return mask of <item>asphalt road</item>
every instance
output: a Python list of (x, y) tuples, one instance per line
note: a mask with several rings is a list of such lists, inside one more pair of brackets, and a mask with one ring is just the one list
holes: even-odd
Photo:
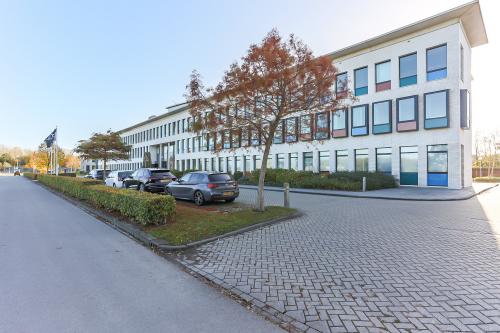
[(0, 332), (18, 333), (31, 332), (252, 332), (280, 332), (280, 329), (183, 271), (176, 265), (156, 255), (144, 247), (34, 183), (21, 177), (0, 176)]

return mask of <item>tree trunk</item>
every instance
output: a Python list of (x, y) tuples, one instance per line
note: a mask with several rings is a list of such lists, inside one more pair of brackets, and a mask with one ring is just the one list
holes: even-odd
[(106, 178), (106, 159), (103, 159), (103, 182)]
[(272, 139), (268, 139), (264, 151), (262, 160), (262, 164), (260, 170), (259, 177), (258, 192), (257, 205), (256, 209), (261, 212), (265, 211), (264, 200), (264, 185), (265, 177), (267, 166), (267, 162), (271, 144), (272, 143)]

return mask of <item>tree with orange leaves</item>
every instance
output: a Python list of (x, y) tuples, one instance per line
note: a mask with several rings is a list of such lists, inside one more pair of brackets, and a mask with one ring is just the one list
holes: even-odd
[[(199, 75), (195, 70), (187, 86), (186, 99), (190, 106), (190, 112), (194, 120), (192, 130), (198, 132), (203, 132), (214, 151), (222, 149), (236, 149), (241, 147), (256, 146), (263, 150), (262, 164), (259, 175), (257, 210), (264, 211), (264, 183), (269, 152), (275, 136), (286, 133), (289, 126), (298, 126), (298, 124), (285, 124), (284, 120), (289, 116), (335, 111), (339, 106), (340, 102), (346, 95), (336, 97), (333, 88), (337, 73), (330, 56), (314, 57), (310, 48), (292, 34), (285, 41), (274, 28), (262, 41), (259, 45), (252, 44), (240, 63), (233, 63), (225, 73), (221, 82), (213, 88), (205, 88)], [(225, 140), (231, 140), (231, 144), (224, 144)], [(314, 120), (311, 125), (315, 127)], [(217, 140), (218, 135), (222, 136)]]

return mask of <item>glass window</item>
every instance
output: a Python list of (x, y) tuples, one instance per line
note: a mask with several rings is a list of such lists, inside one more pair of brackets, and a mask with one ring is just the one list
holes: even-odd
[(336, 91), (337, 97), (346, 97), (348, 77), (347, 76), (347, 72), (345, 72), (343, 73), (337, 74), (336, 79)]
[(256, 146), (260, 145), (260, 132), (256, 129), (252, 129), (251, 132), (251, 145)]
[(448, 91), (438, 91), (440, 92), (428, 93), (424, 95), (425, 120), (425, 128), (431, 128), (448, 127), (448, 121), (447, 117), (448, 113)]
[(289, 153), (289, 169), (298, 171), (298, 153)]
[(269, 153), (266, 165), (267, 170), (268, 169), (270, 169), (274, 167), (273, 164), (273, 156), (274, 155), (270, 154)]
[(233, 157), (227, 157), (227, 173), (228, 173), (232, 174), (234, 170), (234, 162)]
[(448, 152), (447, 145), (431, 145), (427, 147), (427, 186), (448, 186)]
[(337, 150), (336, 153), (336, 171), (338, 172), (347, 171), (349, 170), (348, 161), (348, 151), (346, 150)]
[(368, 67), (365, 67), (357, 69), (354, 71), (355, 95), (358, 96), (363, 95), (368, 93)]
[(466, 129), (470, 128), (470, 94), (468, 90), (466, 89), (461, 89), (460, 92), (460, 98), (461, 128), (465, 128)]
[(276, 167), (279, 169), (284, 169), (285, 167), (285, 155), (284, 153), (280, 153), (276, 155), (277, 159)]
[(377, 148), (376, 151), (376, 171), (382, 173), (391, 174), (392, 170), (392, 148)]
[(462, 83), (464, 80), (464, 49), (462, 45), (460, 45), (460, 76)]
[(368, 149), (356, 149), (355, 152), (355, 171), (360, 172), (360, 171), (365, 172), (369, 171), (368, 170)]
[(251, 169), (251, 156), (249, 155), (245, 155), (244, 158), (244, 170), (242, 171), (246, 172), (249, 172)]
[(364, 105), (360, 106), (352, 107), (352, 126), (355, 127), (359, 127), (366, 126), (367, 121), (366, 116), (366, 106)]
[(347, 125), (347, 109), (338, 109), (340, 110), (333, 111), (332, 114), (332, 127), (334, 131), (339, 130), (346, 129)]
[(223, 172), (224, 170), (224, 157), (219, 157), (218, 160), (218, 170), (219, 172)]
[(249, 132), (247, 127), (241, 129), (241, 146), (246, 147), (249, 145)]
[(418, 146), (410, 146), (408, 147), (400, 147), (400, 185), (418, 185)]
[(257, 170), (261, 168), (262, 166), (262, 160), (260, 156), (256, 155), (254, 155), (254, 170)]
[(442, 45), (440, 46), (434, 47), (427, 50), (426, 58), (427, 62), (427, 79), (428, 81), (440, 79), (447, 77), (447, 45)]
[(391, 88), (391, 74), (390, 61), (384, 61), (386, 62), (379, 63), (375, 65), (376, 85), (376, 91), (381, 91), (386, 90)]
[(391, 101), (385, 101), (381, 102), (373, 103), (373, 125), (391, 124), (390, 123), (390, 121)]
[(319, 171), (322, 172), (329, 172), (330, 170), (330, 152), (328, 151), (319, 151)]
[(294, 118), (290, 118), (286, 119), (286, 142), (296, 142), (297, 140), (297, 117), (292, 117)]
[(318, 140), (328, 139), (329, 137), (329, 120), (328, 116), (330, 114), (327, 112), (321, 112), (323, 113), (319, 113), (315, 114), (315, 139)]
[(416, 104), (417, 100), (417, 96), (411, 96), (413, 97), (402, 98), (397, 101), (398, 122), (412, 121), (416, 120), (417, 110), (417, 106)]
[(237, 128), (236, 130), (232, 130), (231, 137), (231, 147), (234, 148), (239, 148), (240, 146), (240, 132)]
[(416, 84), (417, 82), (417, 53), (399, 57), (399, 71), (400, 87)]
[(280, 121), (276, 128), (275, 133), (273, 140), (274, 145), (275, 144), (279, 144), (283, 143), (283, 121)]
[(311, 152), (304, 152), (303, 155), (303, 170), (306, 171), (313, 171), (313, 153)]
[(300, 139), (303, 141), (307, 141), (312, 139), (312, 115), (310, 114), (306, 114), (308, 115), (304, 115), (300, 116)]

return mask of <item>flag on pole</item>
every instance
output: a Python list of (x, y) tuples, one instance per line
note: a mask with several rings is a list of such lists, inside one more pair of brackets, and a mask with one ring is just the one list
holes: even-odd
[(44, 141), (48, 149), (49, 148), (50, 148), (54, 142), (56, 138), (57, 128), (44, 140)]

